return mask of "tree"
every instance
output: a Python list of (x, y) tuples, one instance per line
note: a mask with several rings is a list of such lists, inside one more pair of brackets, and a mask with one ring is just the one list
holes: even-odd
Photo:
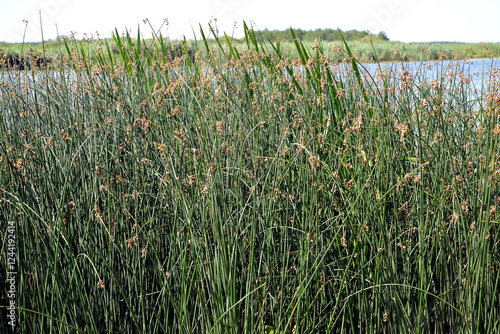
[(378, 33), (377, 37), (378, 37), (383, 40), (385, 41), (389, 41), (389, 39), (385, 32), (386, 31), (382, 31)]

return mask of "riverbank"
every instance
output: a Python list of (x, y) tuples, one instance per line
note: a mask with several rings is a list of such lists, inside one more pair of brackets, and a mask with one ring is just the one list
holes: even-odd
[[(500, 56), (500, 42), (494, 43), (468, 43), (446, 42), (416, 43), (405, 43), (394, 41), (384, 40), (376, 36), (358, 33), (349, 35), (353, 36), (348, 41), (351, 45), (351, 51), (360, 62), (378, 62), (401, 61), (452, 60), (469, 58), (480, 59), (488, 59)], [(38, 58), (49, 57), (55, 57), (66, 53), (65, 42), (85, 49), (89, 58), (93, 58), (95, 53), (104, 48), (115, 61), (120, 59), (120, 48), (115, 39), (94, 39), (88, 38), (79, 40), (74, 38), (61, 38), (57, 41), (50, 41), (34, 43), (6, 43), (0, 42), (0, 57), (2, 54), (10, 55), (14, 58), (18, 58), (21, 54), (30, 56), (36, 53)], [(312, 41), (310, 35), (307, 40), (301, 43), (310, 51), (320, 42), (324, 55), (336, 62), (341, 62), (346, 56), (338, 52), (342, 47), (342, 40)], [(203, 40), (188, 40), (182, 41), (165, 38), (161, 43), (164, 48), (172, 50), (172, 58), (177, 54), (182, 54), (182, 47), (189, 49), (193, 58), (196, 44)], [(280, 42), (281, 47), (285, 54), (293, 59), (299, 59), (300, 55), (292, 38)], [(228, 40), (221, 38), (217, 40), (214, 37), (207, 39), (208, 46), (217, 50), (220, 43), (224, 48), (228, 48)], [(235, 47), (244, 47), (246, 43), (245, 38), (237, 39), (229, 38), (231, 45)], [(124, 45), (132, 46), (136, 45), (137, 40), (131, 37), (124, 41)], [(141, 39), (142, 43), (153, 45), (156, 41), (149, 39)], [(256, 40), (264, 41), (264, 36), (259, 36), (260, 32), (256, 32)]]

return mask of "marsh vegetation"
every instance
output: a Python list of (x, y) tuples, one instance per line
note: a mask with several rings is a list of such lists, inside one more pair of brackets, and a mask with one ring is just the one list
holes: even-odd
[[(295, 58), (281, 41), (258, 42), (258, 33), (245, 26), (245, 40), (236, 46), (229, 37), (215, 38), (212, 30), (202, 32), (191, 57), (183, 43), (174, 53), (159, 35), (151, 41), (114, 34), (117, 55), (106, 41), (89, 43), (67, 40), (58, 56), (27, 71), (5, 72), (0, 87), (0, 221), (14, 221), (17, 227), (19, 328), (22, 332), (237, 333), (462, 333), (499, 332), (500, 190), (499, 136), (500, 132), (500, 70), (486, 68), (484, 84), (475, 85), (465, 60), (426, 62), (412, 72), (402, 63), (391, 72), (381, 70), (370, 76), (356, 60), (353, 46), (344, 41), (334, 47), (325, 47), (320, 40), (309, 46), (296, 39), (293, 43)], [(6, 238), (2, 224), (2, 273), (5, 269)], [(431, 81), (425, 75), (432, 67), (440, 74)]]

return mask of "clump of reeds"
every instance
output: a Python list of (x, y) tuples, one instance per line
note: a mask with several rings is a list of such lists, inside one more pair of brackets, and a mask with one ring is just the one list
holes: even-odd
[[(483, 88), (474, 87), (462, 61), (443, 69), (440, 62), (424, 64), (415, 72), (404, 68), (367, 75), (346, 43), (329, 51), (319, 41), (311, 49), (296, 41), (297, 59), (280, 42), (259, 44), (254, 31), (245, 25), (246, 47), (233, 47), (230, 37), (214, 37), (218, 47), (211, 46), (204, 32), (193, 55), (189, 53), (185, 42), (172, 49), (160, 34), (150, 41), (114, 34), (122, 61), (117, 61), (107, 43), (65, 43), (66, 52), (47, 68), (1, 74), (0, 98), (0, 215), (3, 222), (14, 221), (17, 225), (19, 326), (24, 332), (72, 331), (91, 332), (196, 333), (437, 332), (498, 332), (500, 231), (498, 221), (500, 166), (497, 153), (500, 105), (498, 69), (490, 70)], [(433, 80), (426, 80), (426, 67), (437, 67), (441, 74)], [(344, 62), (331, 61), (341, 53)]]

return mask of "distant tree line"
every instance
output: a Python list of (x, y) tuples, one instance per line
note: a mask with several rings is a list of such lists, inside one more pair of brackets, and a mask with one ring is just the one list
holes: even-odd
[[(305, 42), (313, 42), (317, 37), (323, 41), (337, 41), (341, 40), (339, 29), (327, 29), (305, 30), (292, 28), (299, 39)], [(269, 40), (274, 41), (277, 39), (281, 40), (292, 41), (292, 36), (289, 29), (281, 31), (282, 30), (271, 30), (265, 29), (257, 32), (256, 35), (260, 37), (264, 42)], [(341, 32), (346, 40), (361, 40), (371, 33), (367, 31), (349, 30)], [(389, 41), (389, 39), (384, 31), (372, 36), (373, 40)]]

